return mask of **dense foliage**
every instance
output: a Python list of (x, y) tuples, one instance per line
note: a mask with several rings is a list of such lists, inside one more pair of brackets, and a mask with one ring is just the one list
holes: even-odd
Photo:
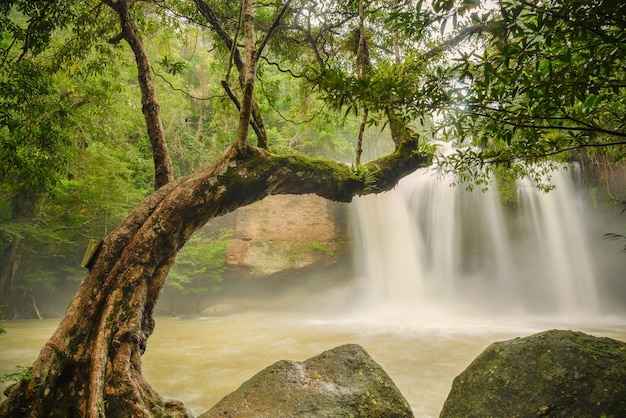
[(454, 117), (455, 135), (481, 147), (455, 156), (450, 162), (453, 167), (469, 167), (468, 177), (476, 176), (489, 163), (514, 166), (524, 174), (530, 170), (522, 164), (544, 160), (549, 155), (565, 161), (580, 152), (607, 153), (615, 160), (625, 157), (626, 131), (625, 106), (626, 70), (626, 5), (618, 2), (566, 0), (547, 2), (533, 2), (522, 0), (502, 0), (494, 11), (490, 29), (475, 40), (482, 45), (481, 49), (463, 49), (455, 60), (459, 83), (463, 91), (464, 105)]
[[(3, 2), (0, 25), (1, 70), (0, 86), (0, 254), (1, 263), (0, 300), (6, 317), (28, 317), (61, 314), (85, 271), (79, 267), (88, 239), (105, 237), (150, 190), (153, 174), (150, 148), (142, 119), (134, 66), (129, 52), (108, 40), (116, 35), (114, 19), (105, 7), (84, 3), (14, 2)], [(227, 57), (206, 31), (171, 20), (168, 10), (139, 3), (137, 10), (150, 53), (155, 57), (153, 69), (161, 102), (161, 113), (176, 176), (186, 175), (205, 167), (231, 143), (237, 120), (235, 110), (221, 86), (219, 74), (223, 72)], [(351, 157), (350, 121), (340, 122), (287, 75), (266, 64), (259, 104), (268, 115), (269, 133), (276, 149), (292, 149), (309, 154), (349, 161)], [(188, 281), (172, 277), (171, 288), (187, 293), (192, 291)], [(218, 252), (212, 262), (223, 265), (223, 255)], [(195, 240), (191, 240), (189, 251), (193, 251)]]
[[(421, 1), (383, 0), (372, 2), (290, 2), (278, 26), (272, 26), (283, 2), (256, 4), (256, 41), (268, 41), (258, 62), (255, 105), (270, 147), (276, 152), (293, 151), (355, 164), (355, 176), (365, 175), (357, 164), (390, 151), (403, 135), (419, 136), (421, 145), (434, 138), (478, 146), (440, 160), (470, 184), (485, 182), (491, 167), (502, 166), (515, 175), (544, 172), (518, 163), (553, 157), (567, 161), (579, 150), (605, 153), (615, 160), (624, 156), (625, 118), (626, 6), (603, 1), (557, 0), (548, 3), (522, 0), (507, 0), (483, 5), (476, 1)], [(43, 296), (73, 289), (83, 273), (78, 267), (87, 239), (106, 236), (150, 190), (153, 177), (150, 146), (142, 119), (133, 56), (119, 41), (116, 15), (104, 3), (85, 1), (10, 1), (0, 4), (0, 256), (2, 260), (0, 304), (8, 305), (8, 316), (32, 316), (36, 300), (50, 314)], [(220, 155), (236, 136), (237, 104), (231, 98), (239, 94), (244, 49), (232, 47), (243, 42), (239, 3), (171, 0), (129, 2), (150, 56), (163, 123), (176, 178), (199, 170)], [(185, 274), (171, 278), (172, 289), (192, 280)]]

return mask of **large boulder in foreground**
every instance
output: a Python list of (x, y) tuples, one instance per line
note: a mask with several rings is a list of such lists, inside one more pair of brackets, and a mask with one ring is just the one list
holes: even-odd
[(335, 418), (339, 417), (388, 418), (414, 417), (407, 402), (388, 375), (369, 355), (362, 347), (354, 344), (347, 344), (324, 352), (317, 356), (303, 362), (282, 360), (275, 363), (255, 375), (238, 389), (224, 398), (211, 409), (197, 418), (237, 417), (264, 418), (296, 417)]
[(478, 357), (454, 380), (451, 391), (444, 405), (440, 418), (459, 417), (626, 417), (626, 343), (608, 338), (599, 338), (579, 332), (552, 330), (526, 337), (492, 344)]

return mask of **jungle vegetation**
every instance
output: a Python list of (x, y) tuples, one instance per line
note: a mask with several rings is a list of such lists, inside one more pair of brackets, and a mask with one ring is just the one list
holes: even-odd
[[(274, 194), (316, 194), (335, 201), (350, 201), (354, 196), (390, 190), (404, 176), (436, 160), (459, 176), (459, 182), (482, 185), (493, 170), (503, 170), (511, 176), (543, 176), (543, 161), (567, 160), (581, 153), (601, 153), (615, 160), (623, 159), (626, 141), (626, 4), (596, 0), (500, 0), (483, 4), (478, 0), (377, 0), (230, 2), (204, 0), (8, 0), (0, 3), (0, 276), (0, 302), (13, 318), (33, 306), (41, 293), (60, 288), (63, 282), (81, 283), (60, 324), (29, 371), (30, 377), (10, 386), (0, 407), (1, 416), (188, 416), (183, 403), (163, 399), (141, 375), (141, 356), (154, 327), (153, 309), (177, 255), (185, 245), (207, 245), (190, 237), (214, 218)], [(105, 237), (87, 271), (77, 267), (87, 238)], [(455, 141), (464, 150), (448, 158), (438, 155), (433, 140)], [(191, 269), (172, 276), (180, 286)], [(49, 259), (46, 265), (32, 261)]]

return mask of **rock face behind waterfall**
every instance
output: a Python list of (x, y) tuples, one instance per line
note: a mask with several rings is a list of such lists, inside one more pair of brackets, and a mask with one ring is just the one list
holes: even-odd
[(455, 378), (452, 388), (441, 413), (440, 418), (460, 417), (626, 417), (626, 343), (607, 338), (599, 338), (578, 332), (553, 330), (530, 336), (492, 344), (463, 372)]
[(262, 277), (282, 272), (302, 270), (313, 266), (320, 267), (334, 264), (349, 250), (345, 242), (347, 238), (346, 204), (338, 204), (314, 195), (278, 195), (266, 197), (263, 201), (238, 209), (233, 215), (233, 236), (228, 244), (226, 252), (226, 261), (231, 275), (248, 278)]
[(317, 356), (303, 362), (289, 361), (284, 360), (277, 362), (258, 373), (234, 392), (224, 398), (199, 418), (235, 417), (264, 418), (297, 417), (334, 418), (338, 417), (387, 418), (413, 417), (410, 407), (386, 372), (374, 361), (362, 347), (352, 344), (348, 344), (324, 352)]

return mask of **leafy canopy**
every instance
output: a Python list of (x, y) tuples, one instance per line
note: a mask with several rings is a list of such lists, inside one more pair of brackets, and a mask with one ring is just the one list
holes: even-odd
[[(474, 39), (483, 47), (479, 49), (461, 51), (455, 68), (460, 84), (465, 91), (464, 100), (459, 109), (449, 115), (456, 129), (454, 134), (480, 147), (462, 153), (447, 161), (452, 168), (485, 168), (487, 163), (514, 165), (519, 161), (537, 162), (548, 157), (569, 158), (575, 150), (591, 150), (609, 152), (617, 159), (625, 157), (626, 130), (626, 3), (597, 0), (557, 0), (549, 2), (521, 0), (501, 0), (491, 14), (490, 29)], [(470, 176), (477, 174), (470, 169)]]

